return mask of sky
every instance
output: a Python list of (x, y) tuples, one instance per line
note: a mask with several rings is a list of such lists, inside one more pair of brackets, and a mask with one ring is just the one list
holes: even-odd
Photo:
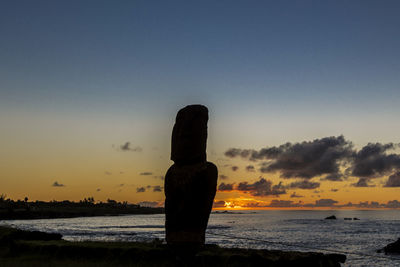
[(400, 34), (400, 3), (396, 1), (186, 1), (40, 1), (5, 1), (0, 4), (0, 193), (14, 199), (27, 197), (32, 200), (78, 200), (91, 196), (100, 202), (107, 199), (161, 205), (164, 200), (163, 177), (173, 162), (169, 159), (172, 128), (178, 109), (190, 104), (203, 104), (209, 108), (208, 159), (216, 164), (220, 173), (215, 207), (352, 207), (399, 207), (400, 173), (400, 126), (398, 122), (400, 111)]

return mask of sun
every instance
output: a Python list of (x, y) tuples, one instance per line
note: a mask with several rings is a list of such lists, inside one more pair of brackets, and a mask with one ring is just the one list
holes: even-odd
[(224, 207), (229, 208), (233, 208), (236, 206), (231, 202), (225, 201)]

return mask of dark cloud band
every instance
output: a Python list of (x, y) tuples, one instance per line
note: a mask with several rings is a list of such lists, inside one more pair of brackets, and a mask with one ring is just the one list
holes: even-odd
[[(316, 177), (331, 181), (341, 181), (349, 176), (357, 177), (365, 179), (359, 181), (359, 185), (353, 186), (365, 186), (367, 179), (375, 178), (392, 173), (394, 171), (400, 171), (400, 154), (390, 154), (387, 152), (400, 146), (392, 143), (385, 144), (377, 143), (370, 143), (358, 150), (353, 148), (353, 144), (342, 136), (335, 137), (333, 136), (310, 141), (306, 141), (298, 143), (288, 143), (278, 146), (263, 148), (259, 150), (231, 148), (225, 152), (225, 156), (232, 158), (239, 157), (252, 161), (261, 161), (259, 171), (263, 173), (271, 173), (278, 172), (282, 178), (301, 178), (306, 180)], [(395, 177), (391, 179), (395, 182)]]

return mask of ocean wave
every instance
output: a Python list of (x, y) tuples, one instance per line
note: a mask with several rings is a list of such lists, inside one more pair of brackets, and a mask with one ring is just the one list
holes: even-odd
[(231, 226), (217, 225), (210, 225), (206, 228), (209, 229), (227, 229), (232, 228)]
[(163, 225), (134, 225), (132, 226), (104, 226), (92, 227), (95, 229), (108, 229), (113, 228), (122, 229), (139, 228), (149, 228), (153, 229), (162, 228), (166, 227)]

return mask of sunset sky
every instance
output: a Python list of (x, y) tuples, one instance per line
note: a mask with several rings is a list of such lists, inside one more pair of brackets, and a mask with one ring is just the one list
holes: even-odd
[(226, 207), (228, 201), (232, 207), (371, 208), (400, 208), (400, 33), (400, 2), (395, 0), (377, 1), (295, 1), (49, 1), (6, 1), (0, 2), (0, 193), (13, 199), (48, 200), (78, 200), (91, 196), (97, 201), (111, 199), (134, 203), (145, 202), (161, 205), (164, 200), (163, 176), (173, 162), (169, 159), (172, 126), (178, 109), (190, 104), (203, 104), (209, 108), (208, 159), (216, 164), (220, 173), (215, 207)]

